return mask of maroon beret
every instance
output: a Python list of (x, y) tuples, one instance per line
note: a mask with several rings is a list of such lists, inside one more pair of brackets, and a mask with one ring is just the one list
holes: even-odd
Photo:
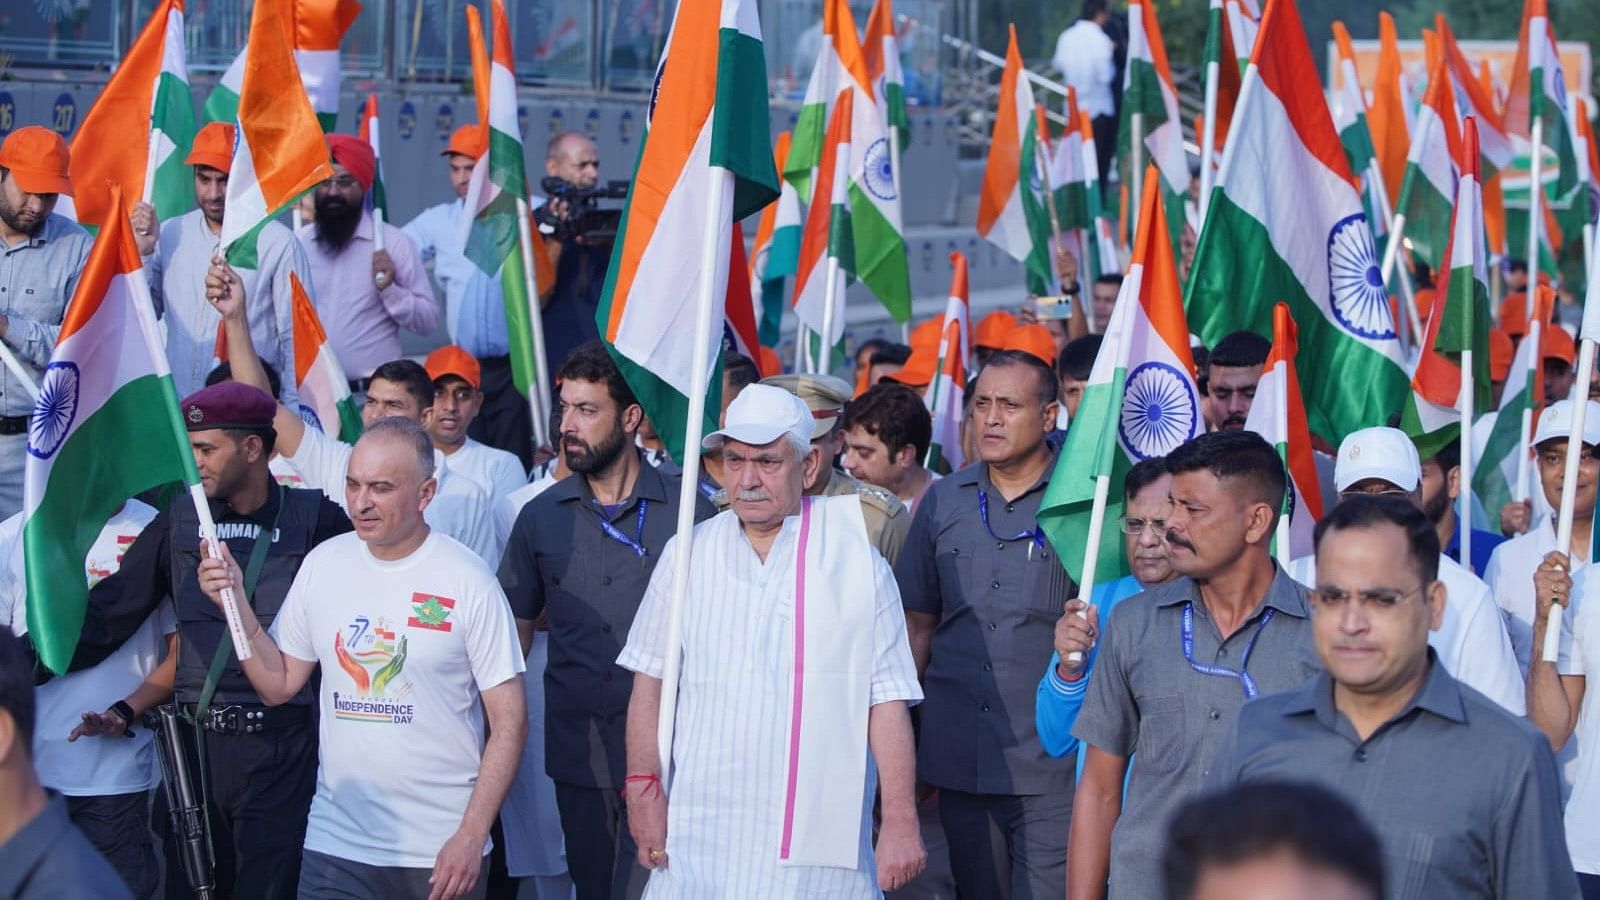
[(256, 388), (239, 382), (225, 381), (201, 389), (184, 398), (179, 406), (189, 432), (225, 428), (264, 430), (272, 428), (277, 405), (270, 395)]

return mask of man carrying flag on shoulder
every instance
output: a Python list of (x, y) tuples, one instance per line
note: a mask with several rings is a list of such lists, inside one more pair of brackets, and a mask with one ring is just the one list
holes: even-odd
[(382, 249), (377, 249), (374, 236), (375, 222), (365, 208), (364, 199), (376, 176), (377, 161), (370, 144), (352, 136), (335, 134), (326, 138), (333, 160), (333, 177), (315, 187), (316, 220), (302, 227), (298, 235), (310, 260), (319, 314), (337, 358), (343, 365), (353, 393), (363, 392), (377, 366), (402, 356), (399, 335), (400, 328), (422, 335), (433, 333), (439, 312), (415, 247), (402, 230), (387, 223), (382, 228)]
[[(216, 249), (223, 220), (236, 128), (232, 123), (213, 122), (200, 129), (184, 162), (192, 167), (197, 209), (158, 224), (154, 208), (146, 201), (136, 205), (130, 217), (153, 299), (166, 325), (166, 352), (179, 396), (202, 388), (213, 365), (219, 317), (203, 294), (203, 280)], [(280, 372), (294, 372), (293, 297), (289, 275), (295, 273), (308, 290), (314, 290), (307, 255), (288, 227), (269, 219), (247, 244), (251, 246), (234, 264), (251, 302), (247, 312), (253, 340), (264, 362)], [(297, 397), (292, 377), (286, 381), (283, 402), (293, 406)]]
[[(171, 693), (186, 742), (198, 748), (198, 769), (189, 761), (189, 780), (199, 788), (213, 854), (214, 882), (222, 896), (294, 898), (300, 863), (300, 844), (315, 782), (316, 741), (310, 691), (300, 691), (269, 706), (243, 676), (222, 613), (202, 594), (194, 572), (202, 556), (199, 519), (186, 492), (152, 521), (126, 549), (120, 569), (91, 588), (83, 631), (71, 663), (74, 671), (94, 665), (121, 649), (156, 611), (171, 602), (178, 623), (176, 670), (156, 669), (139, 690), (123, 699), (129, 721)], [(185, 397), (179, 405), (220, 541), (249, 562), (249, 591), (237, 596), (259, 621), (272, 622), (311, 548), (351, 528), (345, 513), (314, 490), (279, 487), (267, 470), (277, 435), (272, 423), (276, 404), (263, 390), (227, 381)], [(158, 800), (155, 819), (165, 839), (168, 884), (185, 883), (183, 835), (172, 834), (164, 796)]]
[[(93, 241), (83, 228), (53, 212), (59, 195), (74, 193), (69, 174), (69, 149), (63, 138), (41, 126), (27, 126), (12, 132), (0, 146), (0, 285), (20, 287), (0, 295), (0, 336), (6, 353), (16, 355), (37, 385), (49, 361), (68, 301), (74, 293)], [(0, 516), (9, 516), (23, 509), (23, 475), (29, 418), (34, 410), (31, 394), (20, 385), (9, 367), (0, 367)]]

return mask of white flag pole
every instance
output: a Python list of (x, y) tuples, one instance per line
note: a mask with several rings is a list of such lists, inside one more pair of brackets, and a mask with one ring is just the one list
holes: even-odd
[(549, 446), (548, 418), (545, 412), (545, 401), (549, 388), (547, 359), (542, 320), (542, 310), (536, 282), (528, 201), (523, 197), (517, 197), (516, 204), (520, 252), (528, 301), (534, 358), (534, 376), (529, 388), (528, 399), (532, 420), (532, 430), (536, 446)]
[[(1513, 487), (1512, 494), (1514, 501), (1520, 503), (1529, 499), (1530, 493), (1532, 450), (1530, 445), (1532, 434), (1532, 404), (1544, 403), (1544, 397), (1530, 397), (1530, 405), (1522, 411), (1518, 447), (1516, 483)], [(1541, 346), (1543, 323), (1530, 314), (1528, 329), (1523, 341), (1530, 342), (1535, 349)], [(1534, 372), (1531, 368), (1527, 375), (1527, 384), (1530, 393), (1536, 381)], [(1538, 289), (1530, 281), (1527, 297), (1531, 308), (1534, 301), (1533, 293)], [(1534, 367), (1542, 364), (1535, 353)]]
[(819, 338), (817, 356), (812, 359), (814, 373), (821, 374), (828, 373), (831, 368), (834, 345), (832, 334), (835, 318), (835, 305), (840, 299), (838, 295), (838, 283), (840, 272), (839, 258), (830, 253), (827, 257), (825, 272), (827, 279), (824, 286), (824, 305), (822, 321), (822, 328)]
[[(1459, 456), (1460, 480), (1461, 489), (1459, 493), (1459, 559), (1462, 565), (1471, 569), (1472, 514), (1473, 452), (1472, 431), (1474, 404), (1473, 350), (1470, 346), (1462, 351), (1460, 360), (1461, 380), (1457, 406), (1460, 420)], [(1462, 298), (1471, 303), (1470, 298)]]
[(1144, 113), (1134, 112), (1131, 118), (1131, 131), (1130, 150), (1132, 159), (1130, 172), (1131, 188), (1128, 202), (1131, 207), (1129, 219), (1129, 229), (1131, 234), (1137, 234), (1138, 218), (1142, 211), (1143, 183), (1145, 163), (1144, 132)]
[(1200, 185), (1198, 203), (1199, 220), (1203, 229), (1214, 180), (1216, 122), (1218, 99), (1218, 81), (1220, 69), (1218, 61), (1210, 60), (1205, 65), (1204, 112), (1200, 166)]
[(40, 389), (33, 376), (14, 354), (10, 347), (0, 341), (0, 359), (8, 371), (29, 396), (36, 404), (40, 396)]
[[(1593, 266), (1589, 267), (1576, 382), (1572, 395), (1573, 414), (1571, 432), (1568, 440), (1558, 520), (1556, 550), (1569, 555), (1579, 466), (1588, 402), (1588, 385), (1593, 374), (1597, 343), (1600, 338), (1600, 285), (1595, 284), (1600, 272)], [(1557, 662), (1564, 609), (1560, 605), (1552, 604), (1548, 615), (1546, 631), (1542, 637), (1542, 660), (1549, 662)]]
[[(1295, 484), (1289, 458), (1291, 435), (1289, 431), (1289, 393), (1287, 380), (1288, 366), (1284, 365), (1284, 384), (1273, 412), (1277, 433), (1282, 436), (1286, 450), (1283, 464), (1286, 477), (1286, 495), (1292, 497), (1295, 490)], [(1287, 570), (1292, 560), (1291, 534), (1291, 515), (1280, 511), (1275, 530), (1276, 557), (1280, 567)], [(1300, 509), (1297, 502), (1292, 508)]]
[[(1099, 550), (1109, 498), (1110, 476), (1107, 472), (1096, 477), (1090, 520), (1085, 541), (1084, 559), (1078, 586), (1078, 598), (1086, 604), (1092, 604)], [(1099, 353), (1109, 353), (1125, 367), (1126, 337), (1122, 329), (1107, 327)], [(1135, 286), (1132, 281), (1126, 281), (1117, 302), (1118, 307), (1125, 303), (1139, 303), (1139, 297), (1126, 293)], [(1068, 655), (1067, 662), (1076, 664), (1083, 659), (1082, 652), (1074, 651)], [(1120, 415), (1121, 397), (1115, 401), (1112, 422)], [(1079, 617), (1087, 620), (1087, 605)], [(1119, 322), (1115, 310), (1111, 317), (1111, 322)]]
[(694, 519), (699, 478), (705, 400), (713, 350), (711, 332), (719, 279), (713, 276), (727, 267), (728, 245), (722, 230), (731, 220), (730, 208), (732, 172), (713, 166), (706, 199), (707, 211), (700, 251), (700, 293), (696, 299), (692, 378), (689, 393), (676, 532), (663, 679), (658, 718), (658, 750), (661, 768), (660, 777), (664, 792), (670, 790), (673, 733), (682, 660), (683, 611), (691, 571)]

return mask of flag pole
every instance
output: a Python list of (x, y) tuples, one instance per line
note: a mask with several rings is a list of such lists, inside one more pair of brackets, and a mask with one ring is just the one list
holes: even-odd
[(1200, 168), (1200, 188), (1198, 200), (1198, 216), (1203, 229), (1214, 179), (1216, 121), (1218, 98), (1218, 81), (1220, 70), (1218, 60), (1207, 60), (1205, 70), (1204, 113)]
[(1129, 196), (1129, 234), (1137, 234), (1138, 218), (1142, 211), (1143, 184), (1144, 170), (1144, 113), (1135, 111), (1131, 117), (1131, 131), (1130, 150), (1132, 159), (1130, 168), (1131, 188)]
[(548, 369), (542, 319), (542, 310), (536, 283), (528, 205), (526, 197), (518, 196), (516, 200), (516, 212), (518, 224), (519, 246), (528, 301), (534, 354), (534, 371), (528, 391), (528, 400), (532, 422), (532, 430), (536, 447), (550, 445), (547, 417), (544, 410), (545, 395), (548, 390)]
[[(1522, 411), (1521, 417), (1517, 473), (1512, 495), (1515, 502), (1523, 502), (1529, 498), (1532, 455), (1530, 446), (1532, 433), (1532, 403), (1543, 403), (1543, 397), (1532, 397), (1531, 392), (1536, 380), (1534, 369), (1530, 367), (1527, 384), (1530, 391), (1530, 406)], [(1530, 312), (1530, 321), (1524, 341), (1531, 341), (1536, 348), (1541, 346), (1543, 324)], [(1537, 287), (1530, 282), (1528, 297), (1531, 310), (1534, 301), (1533, 292)], [(1541, 365), (1540, 361), (1536, 359), (1533, 366)]]
[(1539, 261), (1539, 234), (1542, 223), (1543, 206), (1542, 202), (1543, 122), (1542, 117), (1534, 117), (1531, 127), (1528, 199), (1528, 237), (1526, 263), (1528, 278), (1526, 311), (1531, 322), (1534, 316), (1534, 305), (1531, 301), (1535, 287), (1538, 283)]
[[(1290, 467), (1289, 450), (1289, 443), (1293, 438), (1289, 430), (1289, 396), (1287, 378), (1289, 367), (1285, 365), (1285, 388), (1273, 412), (1277, 434), (1283, 435), (1285, 451), (1282, 461), (1285, 473), (1290, 473), (1286, 481), (1286, 503), (1293, 495), (1295, 484)], [(1275, 555), (1280, 566), (1287, 570), (1292, 560), (1291, 510), (1280, 510), (1275, 529)]]
[[(1055, 253), (1063, 247), (1059, 219), (1053, 196), (1053, 188), (1049, 178), (1049, 166), (1045, 156), (1044, 142), (1048, 135), (1041, 134), (1040, 139), (1035, 141), (1035, 164), (1043, 191), (1051, 230), (1052, 244), (1049, 261), (1049, 267), (1055, 283), (1060, 284), (1060, 274), (1056, 269)], [(1037, 121), (1042, 127), (1046, 121), (1041, 106), (1037, 108)]]
[(1458, 553), (1461, 564), (1471, 570), (1472, 514), (1472, 480), (1474, 472), (1472, 430), (1475, 393), (1473, 362), (1473, 349), (1470, 345), (1462, 351), (1460, 359), (1461, 379), (1457, 405), (1460, 423), (1459, 449), (1459, 482), (1463, 487), (1458, 496), (1460, 505), (1459, 548)]
[[(1100, 545), (1109, 498), (1110, 474), (1106, 473), (1096, 476), (1095, 486), (1085, 544), (1084, 559), (1078, 586), (1078, 598), (1088, 604), (1092, 602)], [(1108, 328), (1099, 353), (1110, 353), (1121, 365), (1125, 365), (1124, 350), (1125, 335)], [(1078, 663), (1084, 658), (1080, 651), (1074, 651), (1068, 655), (1067, 662)], [(1139, 297), (1118, 295), (1118, 305), (1125, 302), (1138, 303)], [(1116, 421), (1120, 414), (1122, 399), (1115, 400), (1112, 421)], [(1087, 621), (1087, 607), (1077, 615)]]
[[(1392, 232), (1395, 215), (1387, 195), (1387, 187), (1380, 165), (1375, 157), (1370, 160), (1366, 174), (1371, 181), (1375, 204), (1380, 215), (1386, 232)], [(1415, 313), (1415, 300), (1414, 291), (1409, 272), (1403, 266), (1398, 271), (1400, 295), (1405, 302), (1406, 308)], [(1409, 332), (1411, 343), (1420, 342), (1422, 333), (1420, 318), (1414, 318), (1412, 314), (1408, 314), (1403, 321)]]
[(818, 374), (826, 374), (831, 367), (833, 347), (831, 337), (835, 315), (835, 305), (839, 300), (837, 283), (840, 269), (839, 258), (831, 254), (827, 258), (826, 271), (827, 280), (824, 286), (824, 303), (822, 327), (818, 342), (817, 355), (812, 360), (812, 372)]
[(809, 367), (807, 361), (808, 357), (806, 348), (808, 341), (806, 328), (803, 322), (796, 321), (794, 372), (799, 373), (807, 371)]
[(666, 640), (665, 663), (658, 717), (658, 751), (661, 763), (659, 774), (664, 792), (671, 792), (671, 755), (681, 664), (684, 606), (689, 585), (695, 511), (698, 488), (706, 393), (710, 371), (712, 315), (717, 298), (717, 272), (728, 244), (721, 231), (728, 218), (727, 199), (733, 174), (724, 168), (713, 166), (706, 199), (707, 212), (700, 252), (701, 287), (696, 302), (692, 378), (689, 393), (677, 525)]
[[(1556, 550), (1570, 554), (1571, 535), (1579, 467), (1588, 402), (1588, 386), (1593, 374), (1597, 344), (1600, 334), (1600, 287), (1595, 283), (1600, 274), (1592, 264), (1588, 271), (1588, 281), (1580, 339), (1577, 378), (1573, 395), (1572, 427), (1567, 442), (1567, 451), (1558, 520)], [(1542, 638), (1542, 660), (1549, 662), (1557, 662), (1564, 609), (1559, 604), (1552, 604), (1548, 615), (1546, 630)], [(1569, 561), (1568, 572), (1574, 569)]]
[(14, 354), (10, 347), (0, 341), (0, 359), (8, 371), (21, 385), (32, 401), (37, 402), (40, 396), (40, 389), (33, 376)]

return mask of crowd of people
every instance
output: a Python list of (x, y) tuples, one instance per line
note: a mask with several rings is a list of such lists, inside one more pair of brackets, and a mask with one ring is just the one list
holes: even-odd
[[(1206, 433), (1127, 472), (1119, 528), (1130, 575), (1080, 591), (1038, 520), (1049, 487), (1120, 285), (1103, 277), (1070, 320), (1040, 319), (1030, 304), (977, 320), (956, 469), (936, 464), (925, 393), (936, 377), (940, 321), (855, 348), (854, 379), (788, 373), (724, 350), (717, 427), (694, 452), (692, 493), (594, 325), (608, 251), (579, 237), (549, 242), (556, 286), (541, 300), (554, 392), (547, 447), (535, 447), (529, 404), (513, 387), (500, 285), (460, 255), (461, 198), (484, 138), (471, 126), (451, 137), (441, 166), (456, 197), (382, 233), (364, 203), (376, 166), (364, 141), (330, 136), (333, 177), (319, 186), (300, 232), (269, 223), (246, 261), (212, 259), (224, 211), (232, 126), (212, 123), (193, 142), (196, 210), (162, 222), (143, 204), (131, 216), (217, 542), (186, 495), (131, 498), (104, 524), (84, 566), (90, 597), (68, 674), (46, 672), (28, 642), (22, 476), (31, 404), (11, 369), (0, 372), (0, 622), (0, 759), (0, 897), (231, 897), (926, 898), (1600, 897), (1600, 704), (1584, 691), (1587, 660), (1600, 659), (1600, 592), (1589, 583), (1600, 447), (1600, 407), (1572, 382), (1572, 337), (1554, 324), (1542, 339), (1548, 402), (1529, 448), (1540, 491), (1489, 516), (1462, 516), (1459, 440), (1425, 460), (1402, 431), (1368, 427), (1315, 455), (1324, 503), (1313, 555), (1282, 565), (1271, 547), (1289, 483), (1277, 449), (1245, 428), (1269, 343), (1246, 331), (1196, 349)], [(44, 128), (19, 128), (0, 147), (0, 340), (38, 377), (92, 242), (52, 206), (71, 189), (65, 143)], [(291, 274), (308, 289), (361, 410), (363, 434), (350, 444), (308, 422), (296, 390)], [(546, 173), (578, 186), (599, 179), (594, 143), (571, 132), (549, 142)], [(1555, 524), (1578, 403), (1585, 407), (1571, 545), (1556, 546)], [(432, 333), (442, 312), (450, 342), (418, 361), (402, 354), (399, 332)], [(1556, 662), (1537, 652), (1555, 604), (1566, 608)], [(1492, 374), (1503, 383), (1518, 334), (1501, 334)], [(678, 524), (698, 522), (686, 564)], [(239, 609), (242, 646), (228, 633), (227, 605)]]

